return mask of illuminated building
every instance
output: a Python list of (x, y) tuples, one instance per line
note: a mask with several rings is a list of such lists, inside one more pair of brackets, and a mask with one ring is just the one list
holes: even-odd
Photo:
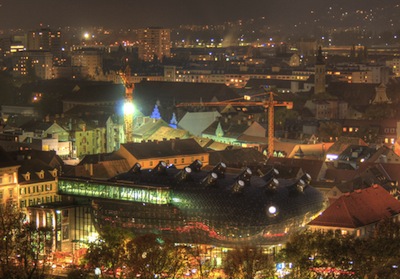
[(71, 53), (71, 66), (81, 67), (81, 75), (90, 79), (94, 79), (102, 73), (103, 62), (102, 61), (102, 54), (98, 50), (94, 49), (79, 49), (81, 50), (76, 50)]
[(104, 226), (117, 226), (130, 230), (136, 234), (157, 233), (169, 238), (178, 243), (194, 243), (230, 247), (240, 244), (271, 246), (283, 244), (292, 233), (298, 230), (310, 221), (324, 209), (325, 201), (321, 193), (309, 185), (310, 178), (307, 174), (300, 178), (287, 180), (276, 178), (277, 172), (272, 168), (262, 177), (254, 176), (249, 168), (235, 173), (227, 172), (226, 165), (221, 163), (207, 170), (201, 170), (202, 164), (198, 159), (181, 169), (169, 168), (165, 162), (161, 161), (151, 169), (142, 170), (140, 164), (134, 164), (130, 170), (107, 181), (101, 180), (92, 180), (62, 177), (59, 181), (59, 193), (62, 195), (91, 198), (94, 222), (100, 232)]
[(17, 190), (18, 180), (17, 175), (18, 177), (18, 169), (20, 166), (20, 164), (10, 158), (3, 148), (0, 147), (0, 205), (3, 205), (8, 202), (16, 202), (18, 195)]
[(161, 60), (165, 57), (170, 57), (171, 53), (170, 54), (171, 44), (170, 33), (170, 29), (167, 29), (151, 27), (152, 28), (138, 29), (138, 35), (139, 47), (138, 49), (139, 59), (146, 61), (152, 61), (156, 58)]
[(19, 52), (15, 52), (12, 57), (13, 73), (14, 76), (28, 76), (30, 75), (35, 76), (41, 79), (53, 79), (52, 70), (52, 64), (53, 55), (48, 51), (21, 51)]
[(27, 37), (27, 51), (35, 51), (39, 50), (44, 51), (50, 51), (54, 57), (60, 57), (61, 53), (61, 31), (55, 31), (48, 28), (44, 28), (28, 32)]

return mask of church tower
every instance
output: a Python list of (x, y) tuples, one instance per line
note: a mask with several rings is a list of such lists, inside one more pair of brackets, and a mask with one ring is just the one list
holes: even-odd
[(324, 93), (325, 91), (326, 75), (326, 71), (325, 58), (322, 54), (322, 49), (320, 46), (318, 52), (316, 59), (315, 68), (314, 92), (314, 94)]

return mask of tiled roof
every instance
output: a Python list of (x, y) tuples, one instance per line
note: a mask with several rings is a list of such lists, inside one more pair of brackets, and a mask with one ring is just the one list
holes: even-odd
[[(49, 172), (54, 170), (55, 169), (46, 164), (42, 161), (38, 159), (26, 159), (22, 161), (18, 161), (22, 164), (18, 171), (18, 181), (20, 184), (33, 183), (40, 181), (51, 181), (55, 179)], [(28, 173), (29, 171), (30, 175), (30, 179), (28, 180), (25, 179), (24, 174)], [(39, 177), (38, 173), (42, 172), (40, 171), (44, 171), (44, 177), (42, 178)]]
[(67, 175), (72, 175), (76, 177), (92, 177), (98, 179), (109, 179), (121, 173), (127, 172), (130, 168), (128, 162), (124, 159), (111, 159), (113, 160), (102, 161), (92, 164), (80, 164), (68, 171)]
[(353, 179), (357, 174), (356, 170), (340, 169), (333, 167), (329, 167), (326, 171), (325, 175), (325, 179), (330, 181), (341, 182), (349, 181)]
[(341, 154), (345, 149), (351, 145), (356, 145), (367, 146), (367, 145), (361, 138), (353, 137), (345, 137), (341, 136), (328, 150), (327, 153), (334, 154)]
[(204, 135), (215, 135), (217, 129), (219, 125), (220, 124), (223, 131), (224, 132), (223, 137), (236, 139), (240, 137), (249, 127), (246, 121), (245, 123), (242, 122), (240, 123), (236, 121), (224, 121), (218, 120), (220, 121), (216, 121), (206, 128), (202, 133)]
[(227, 164), (227, 166), (234, 167), (238, 167), (252, 165), (265, 162), (266, 158), (263, 154), (253, 148), (242, 148), (238, 149), (234, 149), (210, 152), (209, 161), (210, 165), (216, 165), (220, 162), (223, 162)]
[(311, 176), (312, 180), (316, 180), (318, 177), (322, 167), (324, 163), (324, 161), (320, 160), (300, 159), (288, 158), (284, 158), (272, 157), (267, 160), (267, 165), (272, 166), (294, 167), (301, 167), (303, 171), (303, 172), (307, 173)]
[(222, 116), (219, 112), (215, 111), (211, 111), (207, 112), (187, 112), (178, 123), (179, 127), (180, 127), (188, 131), (197, 136), (200, 136), (202, 131), (205, 129), (212, 123), (216, 120), (218, 116)]
[(133, 133), (134, 133), (134, 137), (138, 138), (139, 137), (143, 139), (144, 140), (146, 140), (153, 135), (156, 131), (162, 127), (169, 127), (168, 123), (161, 119), (151, 119), (151, 120), (138, 127), (135, 127)]
[(138, 159), (145, 159), (152, 158), (169, 157), (182, 155), (201, 154), (207, 153), (205, 151), (194, 139), (190, 138), (191, 139), (177, 139), (166, 141), (157, 141), (138, 143), (125, 143), (120, 146), (125, 149), (135, 157)]
[(158, 128), (151, 136), (146, 139), (149, 140), (158, 140), (179, 138), (180, 139), (185, 139), (190, 137), (190, 133), (185, 130), (179, 129), (175, 129), (171, 127), (168, 127), (165, 126)]
[(340, 197), (335, 201), (318, 217), (309, 223), (309, 225), (348, 228), (357, 228), (372, 224), (382, 219), (391, 217), (400, 213), (400, 202), (393, 197), (384, 189), (378, 185), (374, 185), (374, 186), (347, 194)]

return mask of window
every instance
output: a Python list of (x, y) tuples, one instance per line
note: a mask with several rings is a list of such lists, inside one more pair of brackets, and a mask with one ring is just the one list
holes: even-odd
[(3, 198), (3, 191), (0, 191), (0, 200), (4, 199)]
[(181, 158), (181, 162), (182, 164), (185, 163), (185, 158)]
[(150, 161), (150, 165), (149, 163), (150, 167), (153, 166), (153, 161)]

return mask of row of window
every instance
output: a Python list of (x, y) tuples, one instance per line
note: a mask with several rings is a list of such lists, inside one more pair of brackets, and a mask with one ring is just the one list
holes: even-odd
[(49, 203), (53, 202), (60, 201), (60, 199), (58, 196), (54, 195), (55, 196), (46, 196), (30, 199), (20, 200), (20, 208), (25, 208), (25, 207), (37, 205), (45, 203)]
[(40, 185), (36, 185), (32, 186), (22, 187), (19, 189), (20, 195), (30, 194), (44, 192), (48, 191), (52, 191), (53, 189), (53, 185), (51, 184), (42, 184)]
[[(343, 127), (342, 131), (345, 132), (350, 132), (348, 133), (357, 132), (359, 131), (359, 128), (357, 127)], [(396, 128), (384, 128), (384, 133), (387, 134), (389, 133), (392, 134), (396, 133)]]

